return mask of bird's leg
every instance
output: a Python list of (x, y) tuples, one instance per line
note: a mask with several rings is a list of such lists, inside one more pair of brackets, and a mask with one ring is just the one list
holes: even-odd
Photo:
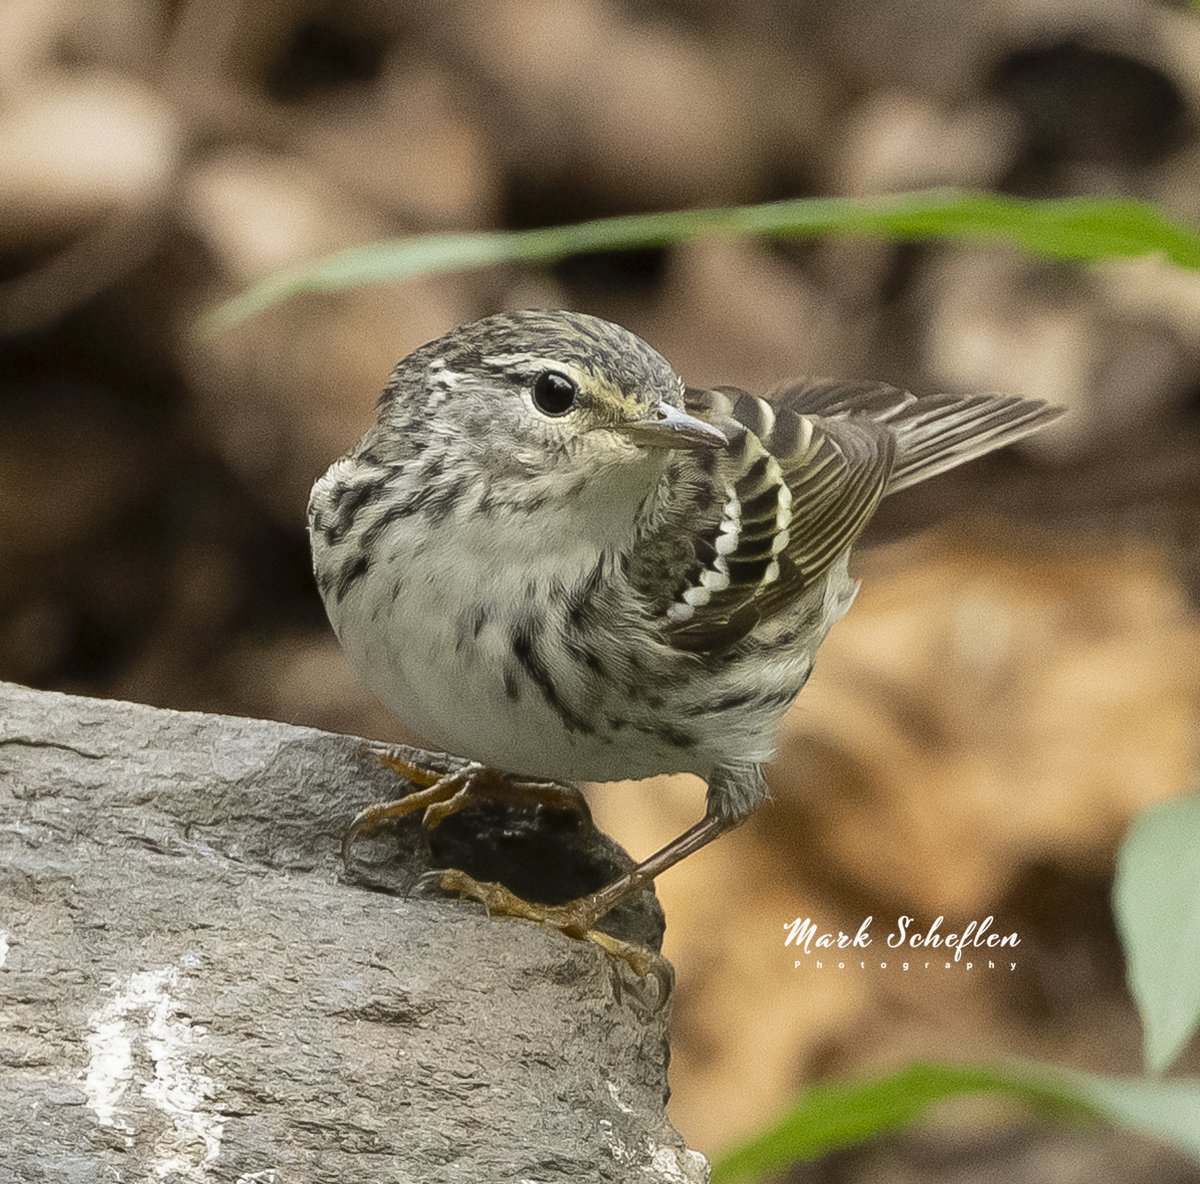
[(590, 819), (590, 810), (578, 788), (565, 783), (534, 781), (511, 776), (472, 762), (449, 772), (437, 772), (412, 763), (392, 754), (385, 754), (378, 757), (379, 762), (421, 788), (401, 798), (368, 806), (359, 812), (351, 822), (342, 840), (343, 862), (347, 861), (351, 847), (358, 838), (373, 831), (386, 822), (422, 811), (422, 824), (430, 830), (463, 808), (482, 801), (516, 802), (572, 811)]
[(592, 942), (628, 964), (639, 977), (654, 976), (659, 982), (659, 998), (664, 1001), (670, 992), (671, 972), (666, 963), (650, 949), (615, 937), (595, 928), (597, 922), (625, 898), (648, 887), (656, 876), (713, 840), (731, 826), (721, 818), (708, 815), (662, 849), (598, 891), (563, 905), (549, 905), (526, 901), (500, 883), (478, 881), (463, 871), (452, 868), (430, 873), (425, 880), (445, 891), (483, 903), (489, 915), (510, 916), (551, 926), (572, 937)]
[(500, 883), (480, 883), (458, 869), (447, 869), (430, 875), (442, 889), (481, 901), (491, 914), (518, 917), (551, 925), (576, 938), (592, 937), (595, 924), (625, 898), (648, 887), (658, 875), (707, 844), (729, 828), (729, 824), (717, 817), (707, 816), (666, 846), (598, 891), (563, 905), (547, 905), (524, 901)]
[(638, 973), (645, 974), (653, 965), (652, 953), (594, 930), (597, 922), (625, 898), (648, 887), (658, 875), (744, 821), (765, 797), (766, 783), (759, 765), (731, 770), (719, 770), (710, 781), (706, 816), (670, 843), (598, 891), (563, 905), (547, 905), (527, 902), (499, 883), (480, 883), (459, 869), (447, 869), (427, 877), (443, 890), (483, 902), (489, 914), (516, 917), (554, 926), (569, 936), (590, 940), (628, 961)]

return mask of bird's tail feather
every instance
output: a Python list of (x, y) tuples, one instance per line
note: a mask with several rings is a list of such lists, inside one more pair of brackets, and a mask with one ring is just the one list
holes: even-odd
[(986, 394), (969, 396), (941, 395), (915, 400), (888, 417), (888, 425), (895, 434), (897, 445), (896, 463), (887, 486), (887, 492), (891, 493), (925, 480), (1028, 435), (1063, 414), (1064, 409), (1041, 401), (1008, 396)]
[(918, 398), (894, 386), (872, 381), (815, 378), (781, 385), (768, 398), (801, 414), (833, 418), (863, 417), (890, 430), (896, 441), (896, 460), (885, 492), (903, 489), (1028, 435), (1060, 416), (1065, 409), (1038, 400), (995, 394), (960, 395), (940, 394)]

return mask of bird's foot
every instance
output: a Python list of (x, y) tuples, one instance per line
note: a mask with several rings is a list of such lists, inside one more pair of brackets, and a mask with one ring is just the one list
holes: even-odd
[(593, 905), (594, 897), (586, 897), (561, 905), (550, 905), (526, 901), (500, 883), (480, 882), (461, 870), (451, 868), (429, 873), (420, 881), (425, 885), (481, 902), (489, 915), (514, 917), (553, 927), (570, 937), (591, 942), (625, 963), (641, 978), (652, 976), (658, 981), (660, 999), (665, 1000), (670, 992), (673, 976), (669, 963), (648, 948), (619, 939), (594, 927), (599, 917)]
[(424, 827), (432, 829), (463, 809), (483, 801), (537, 805), (578, 813), (590, 819), (590, 811), (579, 789), (569, 784), (528, 780), (508, 775), (474, 762), (450, 772), (440, 772), (428, 769), (391, 754), (379, 755), (379, 762), (421, 788), (401, 798), (368, 806), (359, 812), (351, 822), (342, 840), (342, 861), (347, 862), (351, 847), (359, 837), (373, 833), (383, 823), (421, 812)]

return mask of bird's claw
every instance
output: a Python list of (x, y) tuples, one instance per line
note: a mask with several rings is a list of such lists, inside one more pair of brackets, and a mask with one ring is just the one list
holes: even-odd
[(658, 984), (660, 1001), (666, 1001), (673, 984), (673, 972), (669, 963), (648, 948), (617, 938), (593, 927), (598, 918), (589, 907), (592, 898), (584, 897), (564, 905), (548, 905), (524, 900), (502, 884), (477, 880), (461, 870), (450, 868), (427, 873), (418, 880), (418, 887), (457, 894), (461, 898), (480, 901), (490, 916), (507, 916), (550, 926), (573, 938), (593, 943), (629, 966), (639, 978), (652, 977)]
[(378, 754), (379, 763), (420, 787), (402, 798), (367, 806), (354, 817), (342, 838), (342, 863), (348, 863), (350, 850), (357, 839), (373, 832), (386, 822), (421, 812), (423, 826), (431, 830), (462, 809), (483, 801), (516, 802), (573, 811), (590, 820), (590, 811), (578, 787), (554, 782), (540, 782), (511, 777), (476, 762), (471, 762), (448, 772), (430, 770), (391, 753)]
[[(428, 771), (405, 765), (404, 776), (424, 786), (402, 798), (387, 802), (368, 805), (354, 817), (343, 836), (341, 850), (343, 863), (348, 865), (351, 848), (357, 839), (376, 830), (386, 822), (422, 812), (425, 827), (433, 827), (467, 804), (467, 789), (470, 769), (441, 775), (430, 780)], [(381, 762), (395, 768), (392, 757), (381, 757)]]

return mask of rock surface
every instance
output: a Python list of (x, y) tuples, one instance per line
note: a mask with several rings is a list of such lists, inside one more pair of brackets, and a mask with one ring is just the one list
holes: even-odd
[[(666, 1014), (626, 969), (597, 948), (530, 925), (483, 916), (477, 906), (412, 892), (367, 891), (341, 877), (338, 844), (347, 819), (366, 803), (396, 795), (396, 782), (359, 739), (255, 720), (175, 712), (0, 686), (0, 1160), (5, 1181), (259, 1181), (555, 1184), (560, 1181), (700, 1182), (709, 1177), (703, 1157), (686, 1149), (666, 1120)], [(400, 850), (386, 866), (402, 867), (410, 879), (429, 867), (430, 852), (418, 827), (398, 829)], [(625, 931), (645, 935), (662, 917), (644, 901)], [(496, 860), (496, 834), (520, 841), (533, 822), (498, 829), (485, 843)]]

